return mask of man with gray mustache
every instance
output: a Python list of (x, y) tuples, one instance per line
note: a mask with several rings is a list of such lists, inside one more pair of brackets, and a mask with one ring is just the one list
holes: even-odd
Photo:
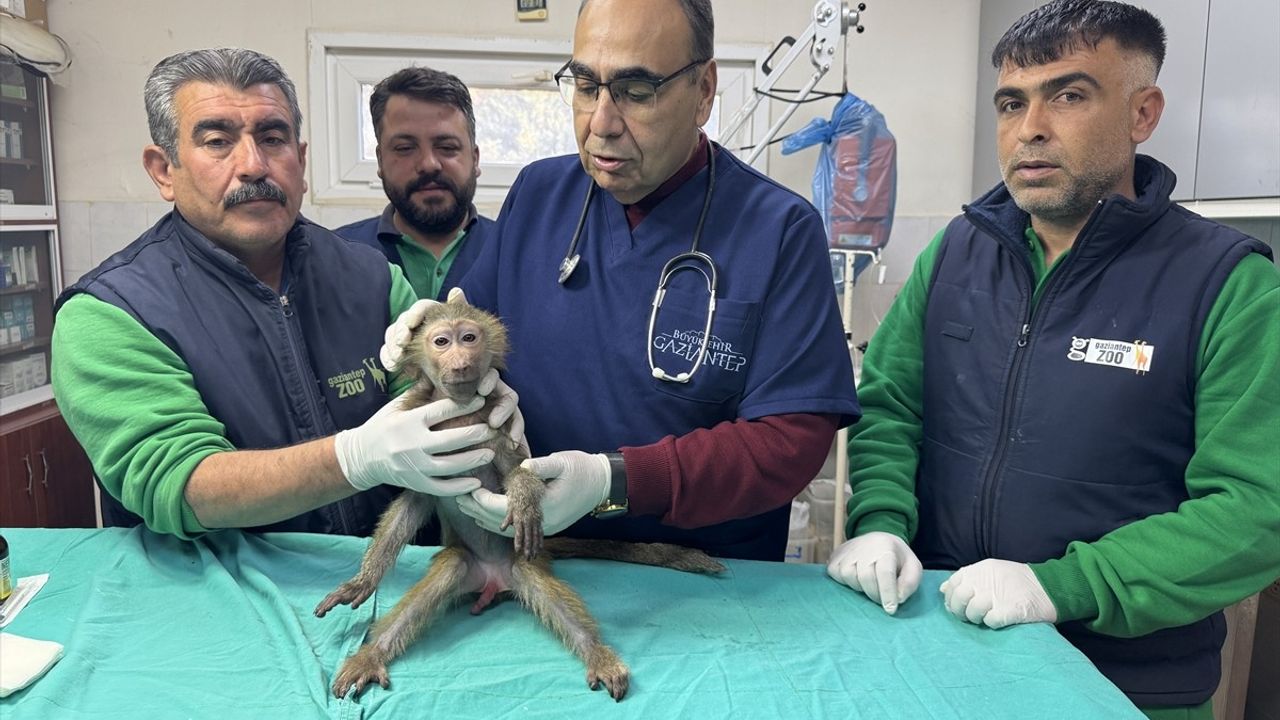
[[(301, 217), (306, 151), (294, 85), (275, 61), (251, 50), (224, 48), (183, 52), (160, 61), (147, 79), (144, 94), (153, 144), (143, 149), (144, 168), (173, 209), (132, 243), (72, 285), (57, 300), (51, 375), (60, 410), (89, 456), (104, 490), (104, 523), (110, 525), (144, 523), (152, 530), (185, 538), (227, 527), (366, 535), (400, 486), (440, 496), (469, 492), (480, 484), (473, 478), (441, 479), (489, 462), (492, 451), (465, 449), (492, 436), (495, 430), (484, 424), (436, 431), (431, 426), (481, 407), (480, 396), (465, 404), (446, 401), (404, 411), (394, 399), (408, 385), (377, 362), (385, 326), (417, 298), (400, 270), (373, 249), (349, 242)], [(515, 397), (492, 374), (482, 392), (501, 392), (504, 400), (491, 416), (495, 428), (514, 412)]]

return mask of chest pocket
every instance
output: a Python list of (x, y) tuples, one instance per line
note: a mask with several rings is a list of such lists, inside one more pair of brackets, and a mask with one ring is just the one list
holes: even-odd
[[(758, 318), (757, 303), (718, 299), (711, 333), (701, 367), (687, 383), (681, 383), (651, 378), (651, 385), (662, 393), (691, 401), (721, 403), (743, 392), (747, 371), (753, 355)], [(691, 370), (702, 345), (707, 313), (708, 296), (705, 289), (700, 293), (682, 288), (678, 290), (669, 290), (659, 311), (650, 342), (654, 364), (672, 377)]]

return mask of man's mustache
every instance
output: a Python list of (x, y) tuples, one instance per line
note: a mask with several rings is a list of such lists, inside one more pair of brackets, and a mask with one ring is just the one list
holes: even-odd
[(407, 187), (405, 192), (406, 196), (423, 189), (427, 189), (431, 185), (437, 185), (447, 189), (456, 196), (459, 194), (459, 190), (450, 179), (441, 172), (437, 172), (432, 174), (421, 174)]
[(228, 210), (240, 204), (257, 200), (274, 200), (283, 206), (287, 204), (287, 198), (283, 190), (269, 181), (264, 179), (258, 181), (242, 184), (224, 197), (224, 209)]

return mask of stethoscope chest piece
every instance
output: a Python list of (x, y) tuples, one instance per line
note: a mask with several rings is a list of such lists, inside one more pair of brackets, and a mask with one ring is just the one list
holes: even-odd
[[(663, 381), (678, 383), (688, 383), (704, 362), (711, 339), (718, 287), (717, 268), (711, 257), (698, 249), (702, 230), (707, 217), (714, 189), (716, 168), (714, 148), (708, 146), (707, 185), (702, 207), (694, 232), (690, 251), (673, 256), (662, 268), (651, 308), (646, 341), (647, 359), (653, 377)], [(654, 336), (658, 314), (673, 274), (682, 270), (695, 270), (704, 276), (709, 296), (706, 317), (697, 353), (689, 369), (672, 375), (658, 366), (653, 358)], [(596, 184), (590, 181), (578, 221), (567, 252), (559, 266), (558, 283), (563, 286), (576, 270), (581, 258), (577, 249)]]
[(575, 253), (571, 256), (566, 256), (562, 261), (559, 267), (558, 283), (564, 285), (576, 269), (581, 258), (580, 254)]

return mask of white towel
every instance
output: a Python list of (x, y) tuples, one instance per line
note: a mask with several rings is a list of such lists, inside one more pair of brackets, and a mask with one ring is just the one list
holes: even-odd
[(63, 656), (63, 646), (56, 642), (32, 639), (8, 633), (0, 633), (0, 697), (4, 697), (24, 688), (42, 675)]

